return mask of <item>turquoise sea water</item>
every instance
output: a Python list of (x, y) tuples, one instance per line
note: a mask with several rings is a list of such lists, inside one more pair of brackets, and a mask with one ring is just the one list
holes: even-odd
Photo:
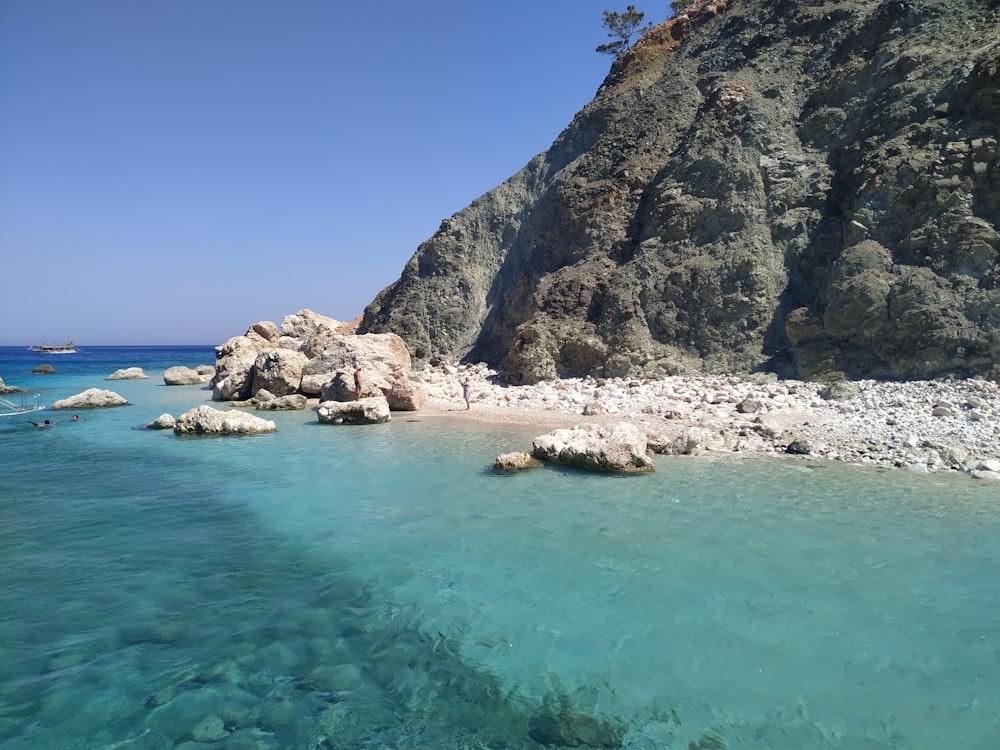
[[(549, 468), (511, 477), (490, 470), (497, 453), (528, 448), (533, 432), (494, 428), (471, 430), (402, 413), (386, 426), (319, 426), (313, 412), (269, 413), (279, 432), (256, 437), (182, 437), (141, 428), (156, 417), (211, 402), (208, 389), (162, 385), (166, 366), (212, 364), (213, 348), (84, 348), (76, 355), (49, 357), (0, 347), (0, 374), (7, 383), (39, 389), (45, 404), (92, 387), (114, 389), (133, 405), (85, 412), (38, 412), (57, 426), (39, 430), (20, 417), (0, 418), (0, 748), (526, 748), (555, 747), (844, 749), (996, 750), (1000, 745), (1000, 486), (951, 475), (920, 476), (797, 460), (657, 458), (655, 474), (639, 477), (599, 476)], [(114, 369), (143, 366), (149, 381), (104, 381)], [(29, 374), (43, 360), (58, 369), (54, 376)]]

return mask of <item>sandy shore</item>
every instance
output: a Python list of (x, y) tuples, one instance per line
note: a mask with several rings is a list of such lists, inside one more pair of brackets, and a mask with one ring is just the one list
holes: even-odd
[[(766, 376), (668, 377), (656, 380), (583, 378), (546, 382), (531, 386), (503, 386), (496, 373), (483, 365), (465, 366), (444, 365), (414, 373), (428, 391), (429, 401), (420, 418), (538, 429), (538, 435), (556, 428), (624, 420), (643, 427), (652, 449), (666, 453), (740, 453), (763, 455), (795, 453), (816, 458), (893, 467), (914, 472), (961, 471), (980, 478), (1000, 480), (1000, 384), (978, 379), (898, 382), (860, 381), (829, 386), (799, 381), (782, 381)], [(471, 409), (465, 410), (461, 382), (469, 380)]]

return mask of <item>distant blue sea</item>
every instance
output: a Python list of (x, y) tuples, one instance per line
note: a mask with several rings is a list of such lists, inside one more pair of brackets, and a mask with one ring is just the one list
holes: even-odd
[[(182, 437), (142, 428), (158, 416), (212, 402), (206, 387), (163, 385), (164, 368), (214, 363), (213, 347), (82, 347), (77, 355), (51, 356), (0, 347), (0, 375), (6, 383), (37, 390), (46, 404), (89, 388), (108, 388), (129, 399), (131, 406), (78, 412), (42, 411), (56, 426), (37, 430), (23, 417), (0, 417), (0, 747), (5, 750), (146, 748), (497, 748), (588, 747), (809, 750), (996, 750), (1000, 745), (1000, 487), (954, 475), (916, 475), (792, 459), (657, 457), (655, 473), (639, 477), (600, 476), (549, 468), (507, 477), (490, 470), (497, 453), (530, 448), (531, 432), (509, 427), (464, 428), (411, 413), (369, 428), (319, 425), (313, 411), (268, 413), (279, 431), (256, 437)], [(142, 366), (149, 380), (105, 381), (116, 368)], [(57, 369), (54, 375), (30, 374), (43, 361)]]

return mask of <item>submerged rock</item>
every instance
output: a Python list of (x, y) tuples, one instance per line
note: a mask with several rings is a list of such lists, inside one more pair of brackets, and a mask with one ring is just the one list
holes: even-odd
[(601, 721), (576, 709), (564, 697), (557, 700), (548, 698), (540, 711), (529, 719), (529, 737), (545, 747), (621, 748), (623, 741), (623, 730), (607, 721)]

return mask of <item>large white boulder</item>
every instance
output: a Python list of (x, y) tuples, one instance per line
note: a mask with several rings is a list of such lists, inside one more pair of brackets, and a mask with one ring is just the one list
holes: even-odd
[(298, 393), (302, 377), (302, 371), (309, 359), (300, 352), (282, 348), (269, 348), (260, 353), (255, 361), (252, 372), (251, 395), (255, 395), (262, 389), (277, 397)]
[(389, 421), (391, 417), (388, 403), (384, 397), (380, 395), (349, 402), (331, 401), (322, 402), (318, 407), (317, 412), (320, 423), (329, 424), (375, 424)]
[(148, 379), (148, 375), (146, 375), (141, 367), (131, 367), (117, 370), (106, 378), (106, 380), (119, 380), (142, 379)]
[(266, 420), (244, 411), (234, 410), (219, 410), (206, 405), (193, 408), (178, 418), (173, 429), (176, 434), (256, 434), (276, 432), (276, 423), (270, 420)]
[(172, 366), (164, 371), (163, 378), (165, 385), (200, 385), (203, 381), (203, 377), (197, 370), (184, 366)]
[(653, 472), (653, 464), (647, 453), (647, 442), (645, 432), (631, 423), (621, 422), (609, 425), (598, 425), (555, 430), (551, 433), (537, 437), (533, 442), (533, 455), (541, 460), (595, 470), (621, 472)]
[(308, 395), (320, 395), (338, 372), (352, 374), (350, 391), (353, 395), (353, 373), (356, 366), (362, 369), (362, 382), (365, 394), (377, 392), (387, 393), (398, 378), (409, 377), (411, 370), (410, 356), (402, 339), (395, 334), (335, 335), (325, 341), (325, 347), (320, 354), (311, 358), (303, 370), (301, 391)]
[(129, 403), (126, 399), (113, 391), (94, 388), (90, 388), (78, 394), (57, 401), (52, 404), (51, 409), (79, 409), (112, 407), (128, 405)]
[(310, 359), (320, 355), (326, 349), (328, 342), (337, 337), (345, 335), (352, 331), (354, 324), (342, 322), (304, 308), (295, 314), (285, 316), (280, 329), (281, 347), (303, 352)]
[(400, 374), (393, 382), (388, 392), (385, 394), (391, 410), (396, 411), (417, 411), (425, 405), (428, 399), (427, 389), (422, 384), (415, 382), (407, 376)]
[(250, 398), (251, 392), (253, 367), (259, 353), (273, 344), (254, 331), (253, 326), (247, 335), (233, 337), (216, 348), (216, 372), (210, 383), (213, 391), (212, 399), (216, 401), (239, 400)]

